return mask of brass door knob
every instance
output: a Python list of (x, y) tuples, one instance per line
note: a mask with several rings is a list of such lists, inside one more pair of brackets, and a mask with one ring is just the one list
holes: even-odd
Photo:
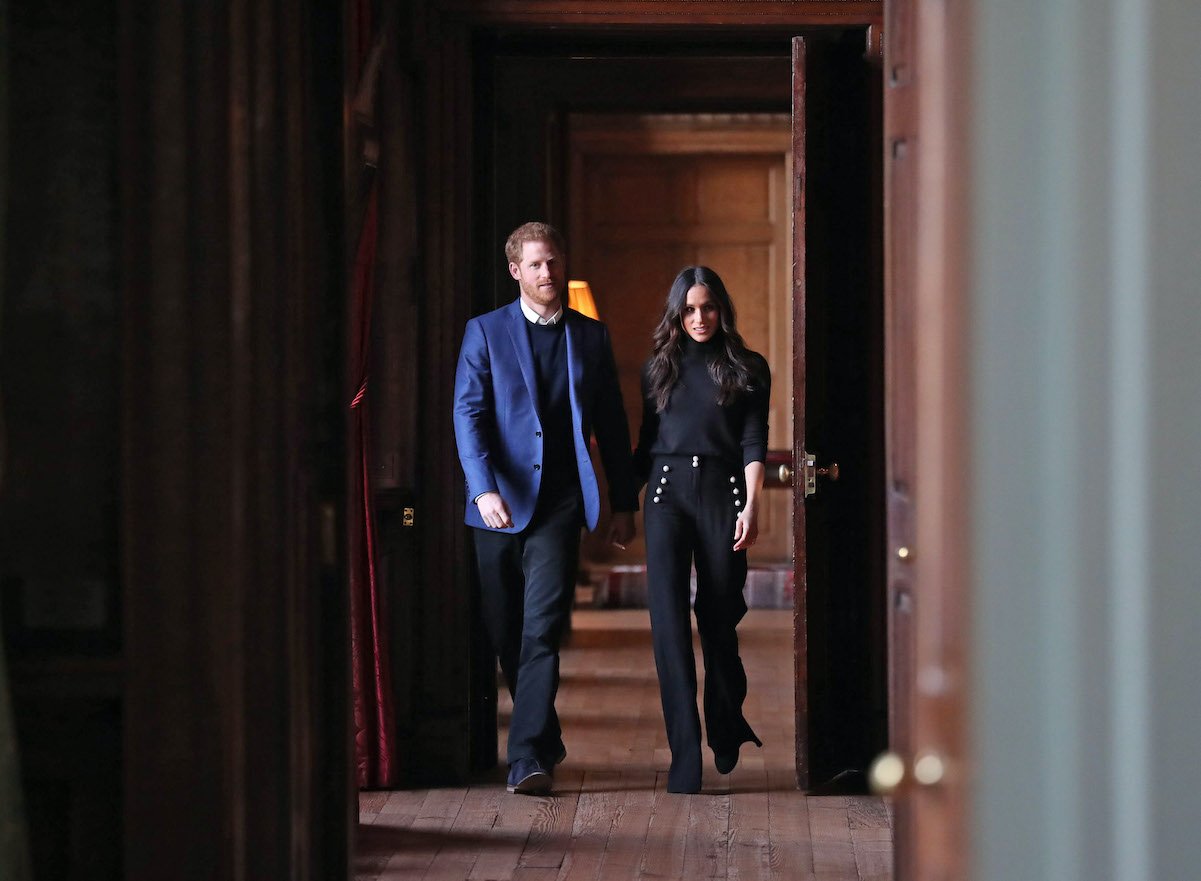
[(792, 480), (792, 471), (788, 464), (780, 464), (778, 471), (778, 478), (780, 483), (785, 484), (790, 484)]

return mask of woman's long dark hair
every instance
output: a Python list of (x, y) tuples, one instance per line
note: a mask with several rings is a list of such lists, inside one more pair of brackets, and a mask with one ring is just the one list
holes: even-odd
[(706, 287), (719, 307), (720, 327), (714, 338), (714, 352), (708, 360), (709, 373), (719, 388), (718, 403), (724, 406), (734, 400), (739, 394), (750, 390), (757, 381), (750, 352), (736, 327), (734, 306), (723, 282), (716, 272), (704, 266), (690, 266), (682, 270), (675, 279), (668, 294), (663, 315), (652, 335), (653, 344), (648, 370), (648, 391), (659, 413), (666, 409), (671, 393), (679, 377), (684, 331), (682, 319), (689, 289), (698, 285)]

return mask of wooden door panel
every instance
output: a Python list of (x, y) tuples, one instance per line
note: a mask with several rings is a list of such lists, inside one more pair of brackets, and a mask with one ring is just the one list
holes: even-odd
[(640, 370), (649, 353), (649, 340), (660, 313), (667, 288), (687, 254), (678, 248), (663, 248), (656, 246), (610, 245), (605, 248), (610, 257), (596, 265), (595, 269), (579, 274), (590, 282), (602, 318), (609, 327), (631, 431), (636, 432), (641, 419), (640, 390)]
[(750, 224), (756, 234), (770, 236), (774, 230), (763, 229), (765, 225), (770, 227), (774, 214), (771, 196), (770, 168), (780, 164), (779, 157), (772, 157), (769, 162), (761, 158), (746, 159), (738, 158), (696, 160), (695, 193), (695, 212), (697, 221), (705, 222)]
[(643, 232), (637, 228), (643, 223), (656, 227), (671, 223), (679, 215), (678, 175), (670, 160), (639, 157), (598, 160), (586, 176), (588, 213), (596, 232), (603, 230), (606, 238), (621, 238), (623, 230), (631, 238), (636, 238)]

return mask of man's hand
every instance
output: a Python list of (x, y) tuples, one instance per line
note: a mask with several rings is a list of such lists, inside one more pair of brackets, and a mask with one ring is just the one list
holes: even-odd
[(632, 512), (616, 512), (611, 515), (608, 539), (610, 543), (625, 551), (626, 545), (635, 537), (636, 529)]
[(511, 528), (513, 523), (508, 505), (498, 492), (485, 492), (476, 499), (476, 504), (483, 520), (488, 527), (495, 529)]

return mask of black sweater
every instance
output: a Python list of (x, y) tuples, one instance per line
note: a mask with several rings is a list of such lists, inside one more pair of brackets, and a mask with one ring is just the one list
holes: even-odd
[(567, 363), (565, 322), (560, 321), (553, 325), (527, 324), (534, 360), (539, 397), (540, 420), (543, 432), (543, 454), (540, 496), (547, 497), (549, 493), (556, 497), (580, 486), (576, 462), (568, 384), (569, 373)]
[(725, 407), (717, 403), (719, 387), (708, 371), (708, 360), (716, 350), (716, 340), (699, 343), (683, 337), (679, 377), (671, 393), (666, 409), (660, 414), (650, 391), (648, 378), (649, 360), (642, 370), (643, 417), (634, 462), (635, 472), (644, 483), (647, 479), (653, 457), (657, 455), (688, 455), (715, 456), (745, 465), (755, 461), (766, 462), (770, 373), (766, 359), (751, 351), (753, 384), (750, 390), (739, 394)]

